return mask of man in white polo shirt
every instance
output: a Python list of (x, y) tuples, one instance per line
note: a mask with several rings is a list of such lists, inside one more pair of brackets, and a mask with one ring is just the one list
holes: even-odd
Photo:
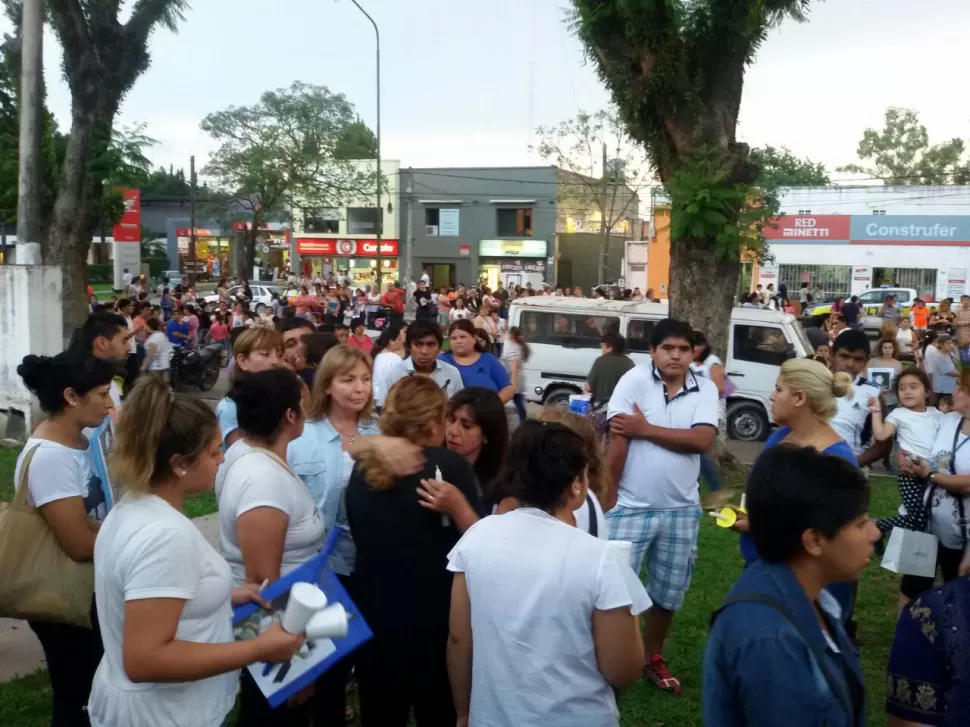
[(433, 318), (419, 318), (409, 325), (407, 331), (407, 344), (410, 351), (410, 356), (394, 367), (387, 376), (385, 395), (397, 381), (407, 376), (422, 375), (432, 378), (443, 391), (449, 399), (458, 391), (464, 388), (460, 371), (449, 363), (438, 359), (443, 341), (442, 329)]
[(606, 514), (610, 539), (633, 542), (632, 567), (639, 574), (644, 556), (647, 561), (647, 590), (654, 604), (644, 615), (645, 675), (661, 689), (680, 693), (680, 682), (671, 675), (661, 653), (674, 613), (681, 607), (691, 579), (701, 512), (698, 481), (701, 455), (713, 448), (718, 421), (718, 389), (713, 383), (690, 372), (692, 330), (686, 322), (668, 319), (657, 324), (651, 338), (652, 362), (638, 365), (620, 378), (608, 405), (612, 436), (607, 457), (617, 504)]

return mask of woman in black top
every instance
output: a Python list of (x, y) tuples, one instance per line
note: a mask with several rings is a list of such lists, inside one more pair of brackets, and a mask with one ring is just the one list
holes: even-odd
[(420, 505), (418, 490), (424, 480), (447, 480), (478, 510), (480, 497), (473, 470), (463, 457), (444, 448), (446, 396), (430, 377), (415, 376), (403, 378), (389, 390), (381, 417), (381, 429), (385, 435), (405, 438), (423, 448), (426, 461), (422, 472), (396, 479), (378, 461), (363, 457), (351, 477), (346, 494), (347, 517), (357, 550), (356, 566), (350, 581), (351, 593), (375, 637), (360, 650), (357, 667), (363, 727), (406, 727), (413, 706), (418, 727), (452, 727), (457, 723), (447, 674), (446, 653), (452, 574), (446, 570), (447, 556), (462, 535), (452, 520)]

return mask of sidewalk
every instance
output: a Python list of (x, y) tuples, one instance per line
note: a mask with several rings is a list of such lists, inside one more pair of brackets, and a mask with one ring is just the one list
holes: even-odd
[[(7, 619), (0, 619), (0, 651), (3, 655), (0, 665), (0, 683), (29, 674), (45, 666), (44, 656), (38, 640), (25, 621)], [(195, 519), (195, 524), (214, 547), (218, 548), (218, 517), (216, 513)]]

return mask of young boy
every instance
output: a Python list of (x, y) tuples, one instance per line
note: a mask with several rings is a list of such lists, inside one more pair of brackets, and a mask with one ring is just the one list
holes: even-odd
[(859, 470), (846, 460), (808, 448), (781, 445), (765, 451), (756, 462), (746, 486), (750, 533), (762, 558), (744, 570), (713, 619), (703, 664), (703, 704), (706, 727), (862, 727), (866, 724), (862, 675), (857, 652), (846, 633), (838, 604), (825, 588), (857, 579), (869, 561), (880, 533), (867, 514), (871, 493), (866, 479)]

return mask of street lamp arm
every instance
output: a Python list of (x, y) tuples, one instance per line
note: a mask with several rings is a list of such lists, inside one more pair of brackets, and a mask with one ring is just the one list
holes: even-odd
[(374, 29), (378, 39), (379, 44), (379, 30), (377, 25), (373, 18), (367, 12), (360, 4), (357, 0), (351, 0), (351, 1), (369, 21), (372, 25)]

